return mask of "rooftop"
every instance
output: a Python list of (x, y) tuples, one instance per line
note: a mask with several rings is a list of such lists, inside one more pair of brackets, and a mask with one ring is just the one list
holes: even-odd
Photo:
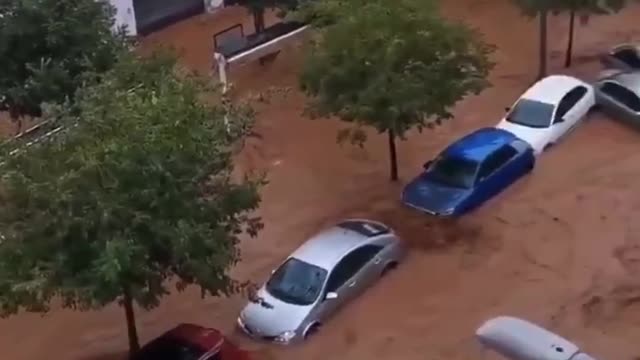
[(478, 162), (482, 161), (490, 154), (504, 145), (510, 143), (517, 138), (515, 135), (505, 130), (494, 128), (481, 128), (463, 137), (452, 144), (444, 152), (449, 156), (472, 160)]

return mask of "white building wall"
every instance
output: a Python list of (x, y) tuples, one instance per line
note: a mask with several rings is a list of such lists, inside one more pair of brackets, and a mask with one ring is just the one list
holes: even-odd
[(204, 0), (205, 4), (205, 7), (206, 11), (211, 12), (213, 12), (218, 9), (224, 6), (224, 0)]
[[(128, 34), (132, 36), (137, 35), (137, 27), (133, 2), (135, 0), (109, 0), (111, 4), (115, 7), (117, 11), (115, 17), (116, 19), (115, 26), (118, 27), (126, 25)], [(208, 12), (212, 12), (224, 6), (224, 0), (204, 0), (205, 8)]]
[(109, 0), (111, 4), (115, 7), (117, 11), (115, 17), (115, 26), (118, 27), (125, 25), (127, 29), (128, 34), (132, 36), (137, 35), (137, 30), (135, 14), (133, 4), (133, 0)]

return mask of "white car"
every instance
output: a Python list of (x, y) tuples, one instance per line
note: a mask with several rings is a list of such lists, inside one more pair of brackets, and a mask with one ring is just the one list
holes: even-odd
[(526, 320), (509, 316), (498, 316), (483, 323), (476, 331), (476, 338), (485, 348), (496, 352), (509, 360), (596, 360), (592, 357), (580, 350), (578, 346), (566, 339), (548, 330)]
[(551, 75), (538, 81), (525, 92), (511, 108), (507, 108), (507, 114), (496, 127), (510, 132), (529, 143), (537, 156), (550, 146), (556, 143), (580, 123), (595, 104), (595, 93), (593, 87), (583, 81), (573, 77), (564, 75)]

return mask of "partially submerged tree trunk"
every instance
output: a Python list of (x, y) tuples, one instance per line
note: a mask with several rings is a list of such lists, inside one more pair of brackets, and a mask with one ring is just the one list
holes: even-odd
[(264, 9), (254, 9), (253, 12), (253, 16), (255, 33), (261, 33), (264, 31), (265, 27), (265, 13)]
[(130, 290), (129, 286), (123, 286), (123, 306), (125, 310), (127, 326), (129, 345), (129, 351), (130, 357), (137, 353), (140, 348), (140, 346), (136, 327), (134, 310), (133, 307), (133, 301)]
[(575, 14), (576, 16), (575, 10), (571, 10), (570, 12), (569, 29), (569, 35), (566, 53), (565, 63), (565, 67), (570, 67), (572, 62), (572, 53), (574, 36), (575, 26)]
[(542, 78), (546, 76), (547, 68), (547, 26), (548, 10), (541, 10), (539, 14), (539, 47), (540, 45), (539, 54), (539, 64), (538, 79)]
[(390, 175), (391, 181), (398, 181), (398, 175), (397, 154), (395, 140), (395, 133), (391, 128), (387, 132), (388, 136), (388, 140), (390, 156)]

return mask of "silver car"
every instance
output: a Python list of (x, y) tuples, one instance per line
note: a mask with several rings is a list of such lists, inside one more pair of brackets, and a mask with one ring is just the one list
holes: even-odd
[(615, 47), (601, 57), (601, 62), (605, 67), (610, 68), (628, 71), (629, 70), (640, 70), (640, 44), (623, 44)]
[(255, 338), (283, 344), (291, 344), (305, 339), (318, 330), (331, 314), (361, 293), (399, 263), (405, 253), (405, 249), (395, 233), (385, 225), (371, 220), (353, 219), (344, 221), (312, 237), (296, 250), (274, 271), (269, 279), (250, 300), (237, 319), (238, 326), (247, 334)]
[(596, 360), (589, 355), (581, 351), (577, 345), (562, 337), (526, 320), (509, 316), (500, 316), (488, 320), (476, 330), (476, 338), (484, 347), (494, 351), (506, 358), (512, 360)]
[(635, 126), (640, 126), (640, 71), (631, 72), (629, 71), (605, 71), (600, 79), (595, 85), (596, 99), (596, 103), (600, 108), (614, 117)]

